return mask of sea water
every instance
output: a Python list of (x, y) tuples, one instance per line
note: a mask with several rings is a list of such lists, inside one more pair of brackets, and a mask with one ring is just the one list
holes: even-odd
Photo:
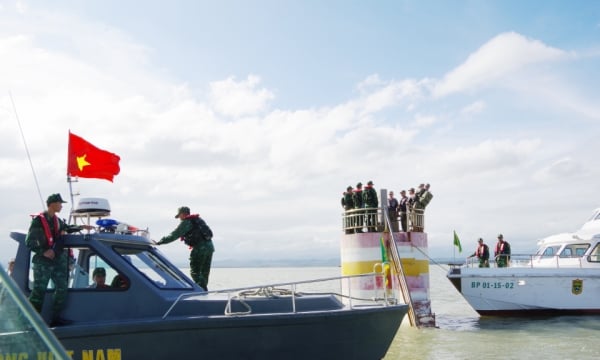
[[(447, 266), (432, 264), (430, 268), (430, 290), (432, 310), (435, 314), (438, 328), (415, 329), (411, 327), (406, 317), (384, 359), (535, 359), (541, 360), (558, 359), (600, 359), (600, 316), (569, 316), (525, 319), (521, 318), (503, 318), (479, 317), (446, 278)], [(266, 268), (213, 268), (210, 275), (209, 288), (213, 290), (274, 283), (281, 283), (321, 278), (335, 277), (340, 275), (340, 267), (312, 267)]]

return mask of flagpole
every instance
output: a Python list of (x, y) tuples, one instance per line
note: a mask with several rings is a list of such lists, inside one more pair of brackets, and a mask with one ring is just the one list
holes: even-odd
[(73, 181), (70, 175), (68, 173), (67, 177), (67, 181), (69, 185), (69, 190), (71, 202), (71, 209), (69, 215), (69, 219), (68, 224), (71, 224), (72, 217), (74, 209), (74, 196), (72, 188), (72, 183)]
[(452, 245), (453, 249), (453, 262), (455, 262), (456, 245), (454, 244), (454, 240), (453, 243), (453, 247)]

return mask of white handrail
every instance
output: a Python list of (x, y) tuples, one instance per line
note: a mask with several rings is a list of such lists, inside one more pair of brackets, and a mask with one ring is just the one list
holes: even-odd
[[(166, 319), (172, 311), (183, 299), (195, 296), (206, 296), (210, 294), (227, 294), (228, 298), (224, 312), (225, 314), (240, 315), (252, 313), (249, 305), (242, 300), (252, 295), (262, 296), (266, 296), (278, 287), (289, 287), (292, 289), (288, 293), (292, 300), (292, 312), (296, 314), (296, 290), (298, 285), (303, 284), (312, 284), (320, 282), (331, 281), (335, 280), (340, 281), (340, 289), (341, 287), (341, 281), (347, 280), (349, 283), (351, 279), (356, 278), (378, 276), (386, 275), (374, 272), (363, 274), (324, 278), (310, 280), (271, 284), (218, 290), (213, 290), (206, 292), (202, 291), (185, 293), (180, 294), (173, 302), (161, 318)], [(371, 301), (374, 305), (389, 306), (397, 303), (386, 296), (382, 299), (375, 297), (368, 299), (359, 299), (362, 301)], [(238, 300), (248, 308), (248, 312), (236, 313), (231, 312), (231, 301)], [(339, 293), (322, 291), (320, 294), (333, 294), (342, 297), (348, 297), (350, 300), (348, 307), (353, 309), (352, 300), (353, 298), (350, 293), (346, 296)], [(248, 290), (257, 290), (249, 294)]]

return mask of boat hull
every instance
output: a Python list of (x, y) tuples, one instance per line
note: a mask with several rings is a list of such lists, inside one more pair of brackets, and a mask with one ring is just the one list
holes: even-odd
[(385, 307), (295, 314), (284, 314), (224, 316), (119, 322), (103, 324), (77, 325), (53, 329), (56, 335), (74, 359), (137, 359), (146, 358), (163, 359), (186, 358), (219, 359), (250, 359), (283, 357), (289, 359), (330, 358), (355, 359), (380, 359), (384, 357), (407, 311), (406, 304)]
[(475, 311), (484, 316), (523, 316), (528, 317), (537, 316), (574, 315), (600, 314), (600, 275), (597, 269), (571, 268), (455, 268), (449, 272), (448, 277), (453, 284)]

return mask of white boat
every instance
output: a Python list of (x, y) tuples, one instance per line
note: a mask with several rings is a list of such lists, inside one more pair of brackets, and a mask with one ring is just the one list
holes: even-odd
[(470, 258), (465, 265), (450, 267), (447, 277), (475, 311), (484, 316), (505, 316), (570, 315), (600, 314), (600, 208), (597, 208), (590, 219), (575, 233), (563, 233), (550, 236), (538, 242), (538, 251), (531, 255), (511, 255), (508, 267), (499, 268), (492, 264), (490, 268), (479, 268), (477, 258)]

